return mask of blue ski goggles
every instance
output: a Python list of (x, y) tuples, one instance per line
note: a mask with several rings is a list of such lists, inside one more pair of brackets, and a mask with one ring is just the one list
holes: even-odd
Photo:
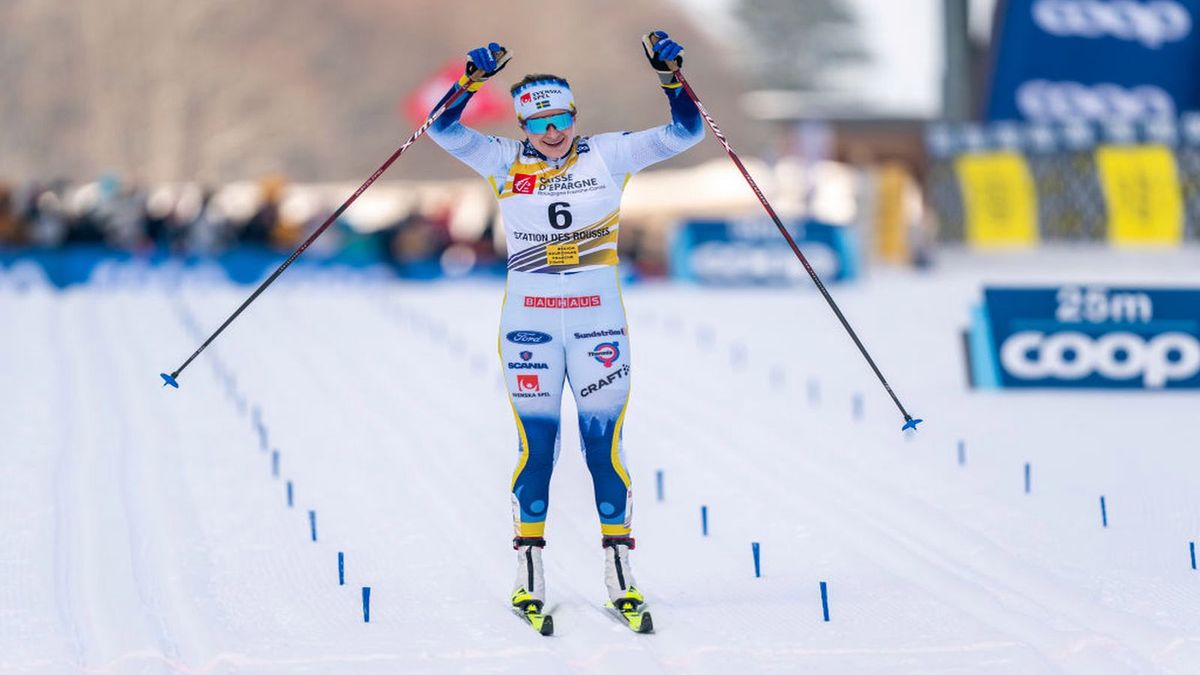
[(564, 112), (544, 117), (527, 119), (524, 123), (525, 128), (529, 133), (538, 134), (545, 133), (550, 125), (553, 125), (557, 130), (561, 131), (572, 126), (574, 117), (570, 112)]

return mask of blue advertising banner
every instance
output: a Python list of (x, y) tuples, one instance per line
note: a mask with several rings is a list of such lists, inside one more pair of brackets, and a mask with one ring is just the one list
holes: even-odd
[(1017, 388), (1040, 387), (1162, 390), (1200, 388), (1200, 289), (1168, 289), (1070, 285), (1054, 288), (985, 288), (983, 304), (973, 310), (967, 345), (972, 384), (980, 388)]
[(1200, 0), (1002, 0), (997, 7), (991, 88), (985, 116), (987, 120), (1028, 120), (1040, 122), (1064, 122), (1122, 120), (1175, 117), (1183, 111), (1200, 109), (1200, 91), (1195, 64), (1200, 62), (1200, 40), (1196, 30), (1200, 14)]
[[(671, 245), (669, 263), (671, 276), (682, 280), (719, 285), (781, 284), (808, 281), (809, 277), (772, 221), (763, 217), (743, 220), (696, 220), (684, 222), (679, 228)], [(831, 282), (853, 280), (858, 274), (858, 248), (850, 228), (809, 220), (786, 222), (785, 226), (823, 281)]]
[[(239, 246), (218, 256), (174, 256), (162, 248), (137, 254), (95, 246), (78, 245), (54, 249), (0, 249), (0, 283), (6, 280), (24, 286), (48, 285), (61, 289), (76, 285), (119, 279), (129, 280), (158, 269), (203, 269), (217, 272), (234, 284), (258, 284), (286, 259), (288, 252), (250, 245)], [(333, 256), (308, 255), (299, 258), (286, 275), (290, 279), (305, 270), (359, 270), (372, 275), (392, 276), (406, 279), (437, 280), (448, 276), (438, 257), (403, 261), (390, 260), (372, 250), (343, 249)], [(502, 261), (486, 265), (478, 265), (456, 275), (499, 279), (506, 272)]]

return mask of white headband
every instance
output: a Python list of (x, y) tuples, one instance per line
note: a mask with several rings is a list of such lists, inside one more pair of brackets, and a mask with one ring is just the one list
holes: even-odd
[(519, 121), (523, 121), (533, 115), (546, 110), (560, 109), (574, 112), (575, 106), (572, 94), (568, 86), (562, 82), (545, 80), (528, 84), (514, 94), (514, 107)]

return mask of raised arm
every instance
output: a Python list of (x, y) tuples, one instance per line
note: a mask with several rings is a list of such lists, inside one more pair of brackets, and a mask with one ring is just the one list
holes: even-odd
[(483, 134), (462, 124), (460, 120), (465, 107), (474, 93), (493, 75), (506, 65), (507, 57), (497, 63), (494, 54), (504, 51), (500, 45), (494, 42), (487, 47), (481, 47), (470, 51), (466, 67), (467, 75), (478, 69), (487, 74), (482, 81), (472, 83), (465, 74), (450, 90), (466, 86), (468, 91), (429, 128), (428, 135), (442, 148), (485, 178), (505, 174), (520, 145), (516, 140)]
[(684, 151), (698, 143), (703, 137), (704, 131), (699, 111), (693, 101), (685, 94), (668, 65), (672, 61), (682, 65), (683, 48), (661, 31), (655, 31), (643, 41), (646, 56), (659, 76), (661, 86), (668, 100), (671, 116), (669, 124), (637, 132), (626, 132), (602, 134), (592, 137), (591, 144), (603, 156), (613, 174), (627, 173), (632, 174)]

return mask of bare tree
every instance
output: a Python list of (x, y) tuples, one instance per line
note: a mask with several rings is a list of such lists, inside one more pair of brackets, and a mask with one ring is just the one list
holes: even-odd
[(869, 61), (870, 55), (861, 44), (857, 16), (844, 0), (739, 0), (735, 14), (748, 34), (749, 47), (745, 57), (760, 86), (772, 89), (814, 90), (823, 88), (831, 71)]

